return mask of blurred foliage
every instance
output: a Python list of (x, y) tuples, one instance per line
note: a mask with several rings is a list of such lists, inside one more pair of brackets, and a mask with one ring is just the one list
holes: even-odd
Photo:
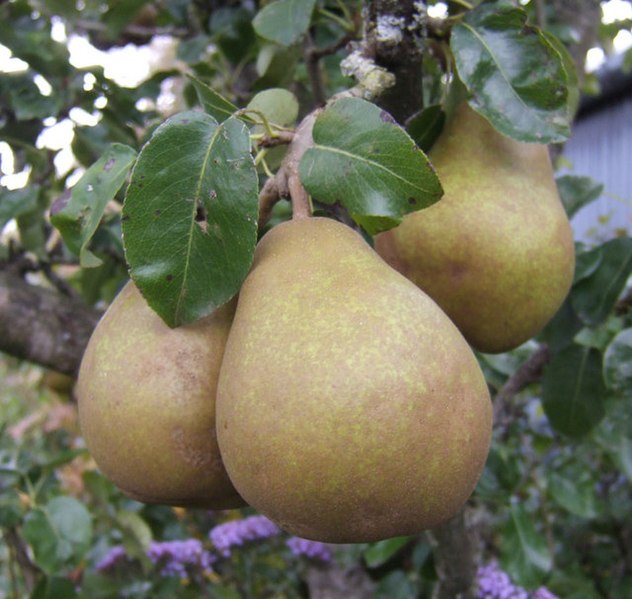
[[(0, 4), (0, 40), (22, 64), (0, 73), (0, 137), (6, 186), (0, 189), (0, 264), (26, 253), (43, 271), (64, 278), (91, 305), (110, 301), (127, 276), (120, 217), (134, 159), (161, 124), (175, 114), (202, 107), (213, 121), (223, 121), (241, 107), (258, 111), (239, 115), (255, 135), (261, 135), (267, 119), (282, 128), (290, 127), (316, 106), (302, 45), (305, 34), (316, 48), (333, 48), (320, 62), (322, 82), (327, 98), (353, 84), (339, 71), (345, 42), (358, 35), (360, 1), (319, 0), (293, 15), (286, 0), (264, 3), (258, 13), (255, 2), (190, 2), (183, 0), (116, 2), (57, 0), (16, 0)], [(629, 598), (632, 585), (632, 322), (629, 280), (632, 269), (630, 238), (622, 238), (578, 246), (575, 282), (569, 299), (539, 338), (508, 354), (479, 357), (492, 390), (497, 392), (544, 342), (552, 353), (541, 383), (532, 383), (512, 399), (496, 432), (490, 458), (471, 505), (484, 530), (485, 560), (497, 559), (516, 582), (531, 589), (543, 584), (562, 598)], [(0, 597), (62, 598), (159, 597), (307, 597), (306, 572), (319, 562), (292, 554), (282, 535), (246, 544), (206, 569), (191, 569), (186, 578), (167, 576), (146, 555), (151, 542), (196, 538), (213, 551), (208, 534), (216, 525), (251, 514), (248, 510), (214, 513), (142, 505), (125, 497), (100, 475), (84, 448), (70, 394), (72, 382), (9, 358), (0, 361)], [(361, 564), (375, 583), (375, 597), (430, 597), (436, 579), (431, 546), (426, 535), (335, 549), (337, 567)], [(561, 44), (573, 43), (575, 34), (553, 12), (549, 2), (519, 2), (532, 24), (545, 5), (547, 31), (537, 45), (566, 86), (552, 107), (557, 115), (574, 110), (573, 79)], [(146, 77), (129, 85), (101, 65), (77, 66), (69, 61), (68, 46), (81, 38), (110, 57), (132, 46), (148, 52)], [(443, 124), (442, 56), (434, 54), (425, 61), (424, 101), (430, 108), (409, 121), (410, 135), (427, 151)], [(528, 49), (519, 39), (523, 22), (518, 3), (503, 2), (501, 25), (486, 12), (467, 21), (468, 27), (498, 25), (518, 57)], [(599, 196), (602, 183), (568, 175), (557, 181), (569, 216)], [(525, 73), (504, 85), (537, 100), (537, 110), (547, 110), (546, 92), (524, 88), (537, 68), (523, 54)], [(476, 62), (466, 83), (479, 92), (492, 122), (503, 97), (489, 94)], [(279, 164), (283, 150), (275, 147), (255, 160), (260, 181)], [(631, 25), (620, 21), (600, 27), (599, 41), (607, 52), (615, 35)], [(96, 566), (119, 544), (129, 558), (104, 572)], [(73, 131), (62, 147), (42, 140), (65, 126)], [(277, 204), (270, 224), (289, 218), (287, 204)], [(525, 131), (512, 126), (508, 134), (527, 140)], [(375, 224), (361, 209), (355, 221)], [(464, 2), (450, 2), (453, 15), (462, 11)], [(479, 58), (492, 63), (499, 55), (492, 53)], [(469, 50), (467, 35), (457, 41)], [(179, 140), (169, 150), (178, 155)]]

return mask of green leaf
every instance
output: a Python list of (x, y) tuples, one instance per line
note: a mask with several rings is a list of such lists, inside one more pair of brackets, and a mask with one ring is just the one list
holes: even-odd
[(30, 596), (30, 599), (74, 599), (79, 596), (75, 590), (75, 585), (71, 580), (55, 576), (45, 577), (40, 580)]
[(592, 178), (579, 176), (567, 175), (556, 178), (558, 190), (563, 204), (569, 218), (571, 218), (583, 207), (600, 197), (603, 191), (603, 185), (595, 182)]
[(550, 32), (542, 29), (541, 34), (546, 41), (559, 56), (566, 76), (567, 88), (568, 92), (567, 97), (567, 113), (569, 122), (573, 121), (579, 106), (581, 93), (579, 79), (576, 67), (572, 56), (560, 39)]
[(220, 123), (233, 115), (239, 109), (223, 97), (202, 81), (189, 74), (187, 76), (193, 84), (201, 104), (206, 112), (213, 117)]
[(602, 354), (594, 348), (572, 344), (557, 354), (545, 368), (542, 383), (542, 402), (546, 414), (554, 429), (573, 437), (580, 437), (591, 431), (605, 416), (605, 386), (602, 370)]
[(582, 244), (576, 244), (575, 252), (576, 256), (573, 285), (591, 276), (599, 267), (602, 261), (603, 253), (601, 246), (594, 248), (588, 249)]
[(284, 46), (289, 46), (297, 42), (306, 32), (309, 27), (316, 0), (276, 0), (263, 8), (255, 17), (252, 24), (258, 35), (264, 38)]
[(549, 481), (549, 491), (550, 495), (556, 503), (569, 512), (582, 518), (591, 518), (596, 516), (597, 512), (595, 498), (595, 482), (583, 473), (575, 472), (573, 476), (563, 476), (553, 472)]
[(88, 245), (99, 225), (106, 207), (122, 186), (136, 158), (135, 149), (125, 145), (116, 143), (110, 145), (102, 157), (88, 169), (71, 190), (70, 197), (63, 195), (59, 203), (54, 204), (51, 210), (51, 222), (60, 232), (66, 244), (72, 252), (79, 255), (82, 267), (93, 267), (101, 264), (101, 260), (88, 250)]
[(92, 529), (91, 516), (84, 506), (77, 500), (71, 497), (59, 496), (49, 501), (44, 508), (37, 508), (26, 515), (23, 531), (24, 537), (33, 549), (37, 564), (48, 573), (52, 574), (68, 562), (78, 563), (89, 547), (92, 536)]
[(632, 328), (627, 328), (620, 332), (610, 343), (606, 349), (604, 356), (604, 378), (609, 389), (617, 393), (627, 394), (632, 398)]
[(567, 106), (568, 90), (568, 77), (559, 54), (546, 40), (539, 30), (526, 24), (526, 14), (523, 10), (504, 3), (484, 3), (467, 13), (463, 20), (453, 27), (450, 43), (459, 75), (473, 97), (469, 102), (472, 107), (483, 115), (501, 132), (520, 141), (547, 143), (565, 141), (570, 134)]
[(297, 118), (299, 109), (298, 101), (293, 93), (281, 88), (274, 88), (260, 92), (254, 96), (246, 108), (255, 110), (264, 114), (268, 121), (282, 127), (286, 127), (294, 124)]
[(126, 256), (133, 279), (150, 305), (168, 325), (173, 327), (202, 318), (230, 299), (237, 292), (251, 265), (257, 234), (258, 196), (256, 171), (250, 151), (249, 133), (244, 123), (232, 117), (220, 125), (211, 116), (196, 112), (184, 112), (169, 119), (155, 131), (151, 139), (142, 149), (133, 172), (123, 210), (123, 234)]
[(375, 568), (381, 566), (389, 560), (412, 539), (406, 535), (405, 537), (396, 537), (373, 543), (364, 551), (363, 556), (366, 563), (369, 568)]
[(0, 190), (0, 233), (10, 220), (24, 215), (37, 209), (40, 190), (39, 185), (30, 185), (24, 188), (13, 190)]
[(545, 540), (536, 530), (533, 524), (533, 518), (522, 505), (512, 503), (509, 510), (510, 518), (503, 532), (501, 540), (501, 565), (515, 583), (529, 588), (534, 587), (542, 582), (546, 573), (550, 571), (552, 564), (552, 559)]
[(571, 299), (574, 310), (584, 323), (593, 326), (600, 324), (609, 315), (622, 292), (632, 271), (632, 237), (614, 238), (592, 251), (601, 253), (601, 261), (598, 268), (589, 276), (578, 282), (572, 290)]
[(445, 121), (445, 113), (440, 105), (433, 105), (426, 108), (407, 121), (406, 125), (406, 129), (408, 133), (422, 151), (427, 152), (431, 149), (434, 143), (442, 131)]
[(401, 570), (393, 570), (380, 579), (374, 594), (375, 599), (409, 599), (412, 597), (417, 597), (418, 593), (415, 588), (413, 583), (405, 572)]
[[(313, 130), (314, 146), (306, 151), (300, 163), (299, 171), (302, 184), (316, 200), (329, 204), (341, 203), (362, 226), (370, 225), (372, 233), (389, 228), (406, 214), (433, 204), (442, 196), (442, 189), (438, 179), (428, 160), (402, 128), (395, 124), (391, 116), (373, 104), (357, 98), (344, 98), (333, 103), (317, 117)], [(382, 221), (373, 217), (383, 217)]]
[(120, 510), (116, 515), (116, 519), (117, 523), (122, 530), (124, 534), (123, 544), (129, 557), (141, 557), (149, 547), (152, 540), (152, 533), (150, 528), (146, 522), (135, 512), (127, 510)]

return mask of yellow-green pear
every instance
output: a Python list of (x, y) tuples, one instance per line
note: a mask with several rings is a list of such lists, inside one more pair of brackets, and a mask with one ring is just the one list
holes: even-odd
[(263, 237), (256, 250), (253, 266), (243, 285), (220, 372), (217, 403), (218, 441), (226, 469), (241, 497), (289, 533), (326, 542), (362, 542), (415, 533), (445, 521), (459, 510), (472, 492), (486, 460), (490, 441), (492, 413), (488, 390), (475, 356), (456, 327), (429, 297), (385, 263), (355, 231), (335, 221), (323, 218), (306, 218), (279, 224)]
[(376, 237), (375, 248), (383, 258), (432, 297), (452, 319), (472, 346), (483, 352), (496, 353), (515, 348), (539, 332), (557, 311), (568, 293), (574, 274), (574, 250), (572, 230), (558, 194), (546, 145), (522, 143), (504, 136), (495, 130), (489, 122), (463, 102), (458, 107), (431, 151), (430, 158), (437, 171), (445, 191), (444, 197), (431, 207), (406, 216), (401, 225)]
[(217, 445), (215, 422), (215, 402), (218, 376), (225, 345), (234, 312), (234, 302), (222, 307), (206, 318), (172, 330), (151, 310), (134, 284), (130, 281), (116, 297), (93, 332), (83, 357), (76, 390), (81, 430), (88, 448), (101, 471), (127, 495), (142, 502), (219, 509), (245, 505), (230, 482), (222, 463)]

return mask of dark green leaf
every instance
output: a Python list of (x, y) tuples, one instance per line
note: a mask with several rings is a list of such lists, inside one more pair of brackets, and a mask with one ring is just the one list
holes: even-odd
[(419, 148), (425, 152), (429, 151), (441, 132), (445, 122), (445, 113), (440, 105), (433, 105), (426, 108), (409, 120), (406, 124), (406, 129)]
[(205, 111), (219, 122), (222, 122), (234, 114), (239, 109), (215, 91), (202, 81), (189, 74), (188, 77), (194, 86), (199, 100)]
[(147, 0), (119, 0), (108, 2), (108, 9), (102, 17), (102, 21), (106, 26), (107, 35), (109, 39), (116, 39), (122, 32), (125, 28), (135, 17), (143, 5), (147, 3)]
[(92, 267), (100, 265), (102, 261), (88, 250), (88, 245), (99, 225), (106, 207), (122, 186), (136, 158), (135, 150), (123, 144), (112, 144), (101, 158), (89, 168), (71, 190), (70, 198), (63, 196), (59, 204), (53, 206), (51, 213), (51, 222), (58, 228), (70, 250), (80, 256), (81, 266)]
[(389, 560), (412, 539), (411, 537), (397, 537), (373, 543), (364, 551), (363, 556), (366, 563), (369, 568), (375, 568), (381, 566)]
[(39, 185), (28, 185), (30, 186), (14, 190), (4, 190), (0, 191), (0, 232), (10, 220), (18, 217), (33, 211), (37, 208), (40, 189)]
[(583, 207), (600, 197), (603, 190), (603, 185), (597, 183), (589, 177), (576, 176), (570, 175), (564, 175), (556, 179), (557, 185), (561, 200), (570, 219)]
[(210, 116), (197, 112), (186, 112), (173, 117), (160, 126), (142, 150), (135, 166), (123, 210), (123, 233), (126, 255), (132, 277), (152, 308), (172, 327), (202, 318), (230, 299), (238, 290), (251, 265), (256, 241), (258, 208), (257, 177), (250, 151), (249, 133), (244, 123), (232, 117), (220, 125)]
[[(442, 189), (438, 179), (427, 159), (402, 128), (395, 124), (391, 116), (373, 104), (357, 98), (345, 98), (333, 103), (317, 117), (313, 130), (314, 146), (304, 154), (299, 169), (301, 180), (308, 191), (316, 200), (329, 204), (341, 203), (362, 224), (369, 222), (366, 217), (387, 217), (381, 224), (389, 227), (404, 215), (435, 203), (442, 196)], [(370, 226), (380, 225), (379, 220), (373, 219)]]
[(566, 76), (566, 80), (568, 92), (567, 99), (567, 113), (569, 122), (572, 122), (577, 112), (580, 100), (580, 85), (576, 67), (573, 58), (562, 41), (551, 32), (542, 30), (541, 33), (544, 39), (559, 55)]
[(11, 99), (11, 103), (15, 116), (18, 121), (30, 120), (35, 118), (42, 119), (51, 116), (57, 116), (66, 98), (63, 90), (59, 90), (47, 96), (42, 95), (38, 87), (34, 82), (32, 77), (33, 73), (29, 71), (29, 74), (11, 75), (6, 75), (2, 76), (2, 87), (6, 87), (9, 95)]
[(45, 76), (58, 77), (67, 75), (70, 68), (68, 51), (65, 45), (54, 41), (51, 36), (50, 25), (44, 18), (33, 18), (31, 14), (14, 19), (0, 19), (0, 37), (3, 45), (9, 47), (15, 56), (25, 61), (36, 71)]
[(545, 412), (553, 427), (558, 431), (574, 437), (583, 436), (595, 427), (605, 415), (605, 386), (602, 369), (602, 355), (594, 348), (573, 344), (555, 355), (551, 361), (545, 368), (542, 383), (542, 401)]
[(571, 300), (574, 309), (583, 322), (593, 326), (602, 322), (610, 313), (623, 290), (632, 271), (632, 238), (624, 237), (611, 240), (592, 251), (601, 253), (601, 261), (599, 267), (589, 276), (578, 282), (572, 290)]
[(541, 583), (545, 575), (552, 568), (552, 559), (545, 540), (535, 529), (532, 516), (530, 516), (522, 505), (512, 503), (509, 510), (510, 519), (506, 526), (501, 542), (501, 561), (503, 569), (507, 572), (515, 583), (527, 587), (533, 587)]
[(75, 589), (75, 585), (71, 580), (55, 576), (47, 577), (41, 579), (30, 596), (30, 599), (74, 599), (78, 596)]
[(567, 106), (567, 75), (558, 52), (548, 43), (539, 30), (526, 24), (526, 14), (523, 10), (504, 3), (483, 3), (466, 14), (465, 18), (454, 26), (450, 42), (460, 78), (472, 95), (471, 106), (485, 116), (501, 132), (520, 141), (543, 143), (566, 141), (570, 133)]
[(306, 32), (309, 27), (316, 0), (275, 0), (260, 10), (253, 21), (253, 27), (259, 36), (284, 46), (290, 46), (299, 40)]
[(609, 389), (617, 393), (632, 395), (632, 328), (627, 328), (619, 333), (611, 342), (606, 349), (604, 356), (604, 375), (606, 383)]

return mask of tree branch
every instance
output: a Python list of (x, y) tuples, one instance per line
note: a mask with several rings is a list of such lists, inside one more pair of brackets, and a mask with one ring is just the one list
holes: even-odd
[(421, 110), (423, 101), (422, 88), (422, 61), (427, 17), (426, 12), (426, 3), (412, 0), (377, 0), (366, 3), (367, 16), (364, 53), (395, 76), (395, 85), (384, 92), (378, 101), (379, 105), (391, 114), (398, 122), (403, 123), (413, 114)]
[(16, 357), (36, 363), (68, 375), (76, 375), (87, 342), (100, 317), (100, 313), (74, 298), (70, 298), (48, 288), (29, 284), (17, 274), (6, 268), (0, 271), (0, 350)]
[(433, 594), (433, 599), (467, 599), (475, 597), (475, 581), (477, 568), (480, 560), (480, 542), (470, 513), (465, 507), (453, 518), (428, 533), (434, 549), (435, 566), (439, 580)]

